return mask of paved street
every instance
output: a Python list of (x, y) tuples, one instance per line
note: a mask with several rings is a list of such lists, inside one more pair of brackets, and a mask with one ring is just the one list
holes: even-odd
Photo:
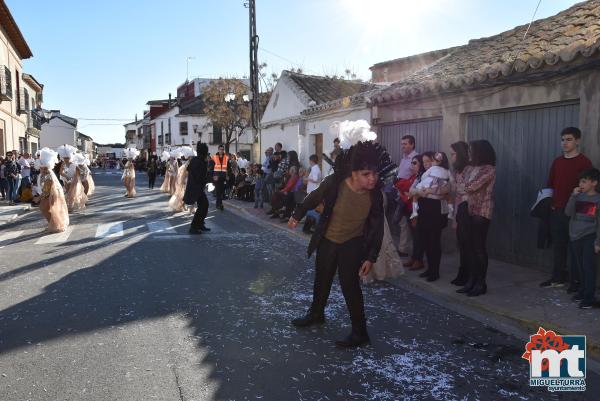
[(313, 261), (306, 259), (304, 244), (293, 235), (244, 219), (230, 208), (223, 212), (210, 211), (208, 224), (213, 230), (200, 236), (188, 236), (189, 214), (174, 214), (167, 209), (167, 195), (145, 189), (145, 177), (138, 178), (138, 198), (127, 200), (117, 174), (96, 174), (97, 191), (84, 213), (73, 215), (68, 232), (43, 237), (44, 222), (36, 210), (0, 228), (0, 400), (5, 401), (44, 400), (349, 400), (600, 400), (600, 378), (587, 369), (587, 393), (557, 394), (528, 387), (529, 368), (521, 356), (526, 339), (511, 337), (387, 283), (364, 287), (372, 346), (350, 351), (336, 349), (332, 341), (348, 334), (350, 322), (336, 281), (327, 312), (327, 324), (317, 329), (298, 330), (290, 326), (289, 319), (303, 313), (311, 300)]

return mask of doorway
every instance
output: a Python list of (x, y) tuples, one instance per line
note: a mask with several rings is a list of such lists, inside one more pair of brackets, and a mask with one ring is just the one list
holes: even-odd
[(316, 155), (317, 155), (319, 162), (319, 166), (322, 172), (323, 168), (323, 160), (322, 156), (323, 152), (323, 134), (315, 134), (314, 137), (314, 144), (315, 142), (314, 150)]

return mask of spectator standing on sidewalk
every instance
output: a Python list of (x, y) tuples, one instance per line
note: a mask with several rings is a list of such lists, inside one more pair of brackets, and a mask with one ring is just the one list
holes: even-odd
[[(565, 286), (567, 272), (567, 262), (569, 238), (569, 219), (564, 210), (568, 200), (574, 188), (578, 186), (578, 178), (583, 171), (592, 167), (591, 161), (578, 150), (581, 139), (581, 131), (575, 127), (567, 127), (561, 133), (561, 142), (563, 155), (554, 160), (550, 170), (547, 188), (553, 189), (551, 223), (554, 263), (552, 277), (539, 285), (543, 288)], [(578, 277), (576, 269), (571, 266), (568, 292), (575, 292), (578, 288)]]
[(592, 307), (595, 301), (596, 271), (598, 259), (597, 255), (600, 251), (600, 195), (598, 191), (598, 184), (600, 180), (600, 171), (593, 168), (584, 171), (580, 176), (579, 185), (574, 189), (565, 209), (565, 214), (570, 217), (569, 231), (570, 239), (570, 248), (572, 265), (577, 268), (580, 281), (578, 292), (572, 299), (580, 302), (579, 308), (588, 309)]
[[(408, 180), (398, 180), (395, 185), (399, 192), (399, 195), (402, 201), (407, 207), (403, 210), (396, 211), (403, 214), (403, 216), (409, 217), (412, 213), (412, 203), (410, 200), (409, 192), (411, 187), (421, 178), (425, 170), (423, 159), (428, 158), (430, 167), (431, 163), (431, 158), (427, 155), (417, 155), (412, 159), (411, 166), (411, 171), (412, 177)], [(403, 263), (403, 266), (409, 268), (409, 270), (421, 270), (424, 266), (423, 260), (424, 256), (424, 252), (422, 244), (420, 242), (416, 224), (411, 224), (408, 225), (411, 232), (412, 242), (412, 253), (410, 259)]]
[(274, 181), (273, 176), (273, 172), (271, 169), (271, 159), (273, 155), (273, 148), (270, 147), (265, 150), (265, 157), (262, 163), (262, 170), (264, 177), (263, 185), (262, 200), (265, 201), (270, 202), (270, 198), (272, 194), (273, 190), (273, 183)]
[(8, 185), (7, 197), (10, 205), (15, 205), (16, 196), (17, 188), (17, 181), (19, 174), (19, 168), (18, 164), (14, 160), (14, 156), (12, 152), (7, 152), (5, 163), (5, 167), (4, 172)]
[[(410, 180), (413, 175), (411, 164), (414, 158), (418, 153), (415, 149), (415, 138), (411, 135), (404, 135), (401, 140), (402, 154), (400, 161), (398, 165), (397, 176), (397, 181)], [(410, 238), (408, 216), (402, 215), (398, 223), (400, 227), (400, 235), (398, 245), (398, 251), (401, 256), (408, 256)], [(407, 205), (400, 204), (399, 206), (401, 210), (405, 210)], [(398, 202), (403, 202), (402, 197)]]
[(451, 283), (458, 286), (463, 286), (467, 283), (469, 278), (468, 255), (468, 248), (469, 244), (468, 237), (469, 218), (468, 207), (468, 197), (465, 191), (465, 184), (471, 170), (469, 163), (469, 148), (467, 143), (462, 141), (451, 144), (451, 156), (453, 180), (455, 184), (454, 208), (455, 216), (453, 225), (454, 229), (455, 227), (459, 253), (459, 264), (457, 276)]
[(21, 172), (21, 178), (19, 188), (24, 188), (31, 184), (31, 168), (33, 164), (33, 160), (30, 157), (29, 153), (25, 152), (24, 154), (20, 156), (17, 162), (19, 165)]
[(215, 186), (216, 198), (216, 208), (222, 211), (224, 210), (223, 201), (225, 193), (225, 185), (228, 180), (230, 180), (233, 175), (231, 163), (227, 154), (225, 154), (225, 147), (221, 144), (218, 148), (218, 153), (211, 158), (210, 169), (212, 177), (212, 181)]
[(468, 225), (468, 250), (469, 280), (465, 286), (456, 292), (468, 294), (469, 297), (485, 294), (487, 290), (486, 279), (488, 267), (487, 236), (493, 212), (494, 205), (492, 196), (496, 177), (496, 156), (492, 145), (486, 140), (471, 141), (469, 151), (472, 168), (464, 183), (464, 187), (458, 188), (458, 192), (466, 192), (469, 216)]
[(6, 179), (5, 172), (5, 162), (6, 162), (3, 156), (0, 156), (0, 195), (2, 196), (2, 200), (6, 200), (7, 196), (8, 186), (8, 180)]

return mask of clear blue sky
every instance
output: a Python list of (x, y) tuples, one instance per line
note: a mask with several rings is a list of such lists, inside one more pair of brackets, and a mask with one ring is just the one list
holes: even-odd
[[(168, 97), (169, 91), (175, 96), (177, 86), (186, 80), (187, 56), (195, 57), (190, 63), (190, 77), (244, 76), (248, 74), (248, 13), (241, 0), (105, 0), (101, 1), (63, 0), (5, 0), (35, 56), (24, 63), (24, 71), (33, 74), (44, 86), (44, 108), (59, 109), (65, 114), (80, 119), (79, 129), (100, 143), (124, 141), (123, 121), (86, 121), (85, 118), (134, 119), (136, 112), (140, 118), (148, 100)], [(269, 73), (300, 66), (309, 74), (341, 74), (348, 67), (360, 78), (369, 79), (369, 67), (378, 62), (466, 43), (469, 39), (489, 36), (529, 22), (539, 0), (278, 0), (256, 0), (258, 28), (260, 40), (259, 62), (267, 62)], [(548, 17), (575, 4), (577, 0), (542, 0), (536, 19)]]

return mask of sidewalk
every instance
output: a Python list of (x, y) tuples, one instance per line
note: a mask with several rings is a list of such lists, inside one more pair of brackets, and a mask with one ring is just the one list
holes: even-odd
[[(578, 309), (578, 303), (571, 301), (571, 295), (566, 293), (565, 288), (540, 288), (539, 283), (545, 280), (548, 272), (510, 264), (490, 259), (487, 278), (488, 290), (487, 294), (477, 297), (469, 297), (455, 292), (458, 287), (449, 283), (456, 276), (459, 256), (455, 253), (445, 253), (442, 257), (442, 264), (440, 268), (441, 280), (431, 283), (417, 276), (423, 271), (407, 271), (399, 279), (389, 280), (391, 284), (417, 288), (448, 303), (456, 304), (482, 312), (491, 317), (497, 317), (511, 320), (533, 335), (541, 325), (547, 330), (553, 330), (562, 335), (587, 335), (587, 351), (595, 358), (600, 358), (600, 309), (595, 308), (586, 310)], [(224, 204), (263, 221), (273, 228), (292, 231), (277, 219), (271, 219), (264, 213), (270, 209), (253, 209), (253, 203), (229, 200)], [(300, 224), (294, 234), (309, 240), (309, 236), (302, 233)]]
[(0, 228), (6, 224), (12, 221), (18, 217), (18, 216), (23, 214), (27, 212), (31, 209), (31, 205), (27, 203), (23, 204), (17, 204), (13, 206), (8, 206), (8, 201), (0, 201)]

